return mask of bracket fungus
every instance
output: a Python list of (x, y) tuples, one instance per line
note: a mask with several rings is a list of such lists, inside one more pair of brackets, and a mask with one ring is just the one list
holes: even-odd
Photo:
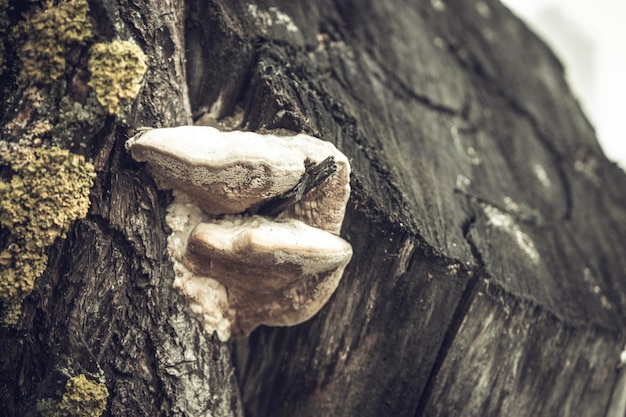
[(181, 127), (145, 130), (126, 142), (126, 146), (134, 160), (147, 163), (160, 188), (174, 189), (174, 201), (168, 208), (167, 221), (172, 230), (168, 243), (176, 274), (174, 285), (185, 295), (207, 330), (217, 332), (220, 339), (227, 340), (231, 335), (246, 336), (259, 325), (290, 326), (304, 322), (316, 314), (333, 294), (352, 255), (351, 246), (339, 234), (350, 192), (350, 166), (347, 158), (330, 143), (303, 134), (283, 137), (246, 132), (222, 132), (212, 127), (182, 126)]

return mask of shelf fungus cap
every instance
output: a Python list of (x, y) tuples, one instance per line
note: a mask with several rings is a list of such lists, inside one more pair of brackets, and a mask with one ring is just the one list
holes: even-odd
[(321, 227), (334, 233), (339, 233), (350, 191), (349, 183), (350, 167), (347, 158), (330, 143), (304, 134), (286, 137), (259, 134), (252, 132), (222, 132), (212, 127), (200, 126), (181, 126), (173, 128), (152, 129), (140, 133), (126, 142), (126, 146), (134, 159), (141, 162), (147, 162), (161, 187), (179, 190), (195, 198), (205, 213), (212, 214), (240, 213), (287, 192), (296, 186), (305, 172), (305, 161), (318, 163), (329, 156), (334, 157), (339, 170), (282, 216), (297, 218), (315, 227)]
[[(168, 223), (172, 229), (168, 245), (176, 268), (175, 286), (185, 294), (195, 310), (202, 312), (206, 324), (207, 330), (223, 328), (226, 318), (235, 336), (247, 335), (259, 325), (288, 326), (306, 321), (318, 312), (333, 294), (352, 255), (351, 245), (339, 236), (350, 191), (350, 166), (347, 158), (332, 143), (302, 134), (284, 137), (246, 132), (222, 132), (212, 127), (182, 126), (182, 127), (146, 130), (127, 141), (126, 147), (135, 160), (147, 163), (160, 187), (173, 189), (175, 199), (168, 209)], [(206, 286), (207, 278), (214, 279), (224, 286), (228, 295), (228, 308), (208, 318), (216, 303), (197, 287)]]
[(230, 329), (234, 335), (246, 335), (259, 325), (278, 326), (289, 326), (301, 323), (311, 318), (323, 307), (335, 290), (352, 255), (351, 245), (338, 236), (293, 219), (282, 222), (272, 221), (260, 216), (220, 220), (213, 223), (199, 223), (190, 235), (184, 261), (193, 272), (217, 277), (228, 290), (229, 303), (237, 312), (236, 328)]

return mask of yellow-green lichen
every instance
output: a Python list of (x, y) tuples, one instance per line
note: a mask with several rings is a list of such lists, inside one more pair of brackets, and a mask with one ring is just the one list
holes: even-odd
[(92, 37), (92, 26), (88, 19), (88, 5), (87, 0), (68, 0), (59, 2), (56, 6), (49, 0), (43, 9), (38, 10), (25, 16), (25, 20), (16, 27), (15, 36), (18, 43), (17, 52), (21, 61), (22, 67), (21, 75), (24, 80), (36, 83), (50, 84), (59, 78), (65, 73), (66, 65), (66, 57), (71, 46), (79, 44)]
[(72, 221), (85, 216), (89, 207), (89, 191), (95, 175), (93, 165), (85, 161), (83, 157), (57, 147), (41, 148), (19, 147), (0, 142), (0, 165), (10, 165), (13, 172), (12, 178), (8, 181), (0, 180), (0, 226), (10, 232), (6, 245), (0, 253), (0, 303), (3, 307), (2, 320), (5, 324), (15, 323), (19, 316), (21, 303), (32, 290), (36, 279), (43, 274), (47, 264), (46, 250), (59, 237), (64, 237)]
[(141, 48), (132, 42), (115, 40), (111, 42), (95, 44), (92, 48), (88, 63), (88, 68), (91, 74), (89, 84), (95, 92), (96, 97), (100, 104), (106, 108), (110, 114), (117, 114), (121, 112), (120, 104), (124, 101), (129, 101), (135, 98), (139, 92), (141, 85), (141, 80), (147, 69), (146, 57)]
[(69, 379), (66, 384), (64, 393), (60, 402), (56, 402), (50, 399), (40, 401), (37, 406), (38, 411), (45, 417), (100, 417), (106, 408), (108, 395), (108, 391), (105, 385), (88, 380), (83, 373)]

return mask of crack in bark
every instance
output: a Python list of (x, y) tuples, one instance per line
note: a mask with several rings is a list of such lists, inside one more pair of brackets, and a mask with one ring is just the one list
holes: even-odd
[(476, 215), (471, 215), (462, 226), (464, 237), (469, 246), (476, 263), (476, 265), (470, 272), (470, 276), (452, 316), (451, 321), (446, 331), (435, 360), (431, 368), (424, 390), (421, 394), (414, 413), (414, 417), (421, 417), (426, 408), (430, 399), (432, 392), (436, 385), (436, 381), (440, 370), (450, 350), (474, 299), (481, 286), (479, 283), (480, 278), (486, 273), (485, 268), (485, 264), (479, 251), (469, 234), (472, 226), (476, 223)]

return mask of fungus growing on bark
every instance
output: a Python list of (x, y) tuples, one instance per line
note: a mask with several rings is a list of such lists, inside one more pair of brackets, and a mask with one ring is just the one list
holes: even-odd
[[(168, 223), (173, 230), (168, 247), (175, 263), (176, 279), (175, 284), (189, 299), (208, 331), (216, 330), (222, 340), (228, 339), (230, 323), (234, 335), (246, 335), (259, 325), (288, 326), (303, 322), (315, 315), (332, 295), (352, 254), (351, 245), (338, 236), (349, 196), (350, 167), (347, 158), (330, 143), (305, 135), (282, 137), (245, 132), (222, 132), (210, 127), (183, 126), (142, 132), (127, 142), (127, 148), (136, 161), (147, 162), (160, 187), (174, 190), (175, 201), (168, 209)], [(228, 303), (223, 292), (222, 284), (228, 292)]]

